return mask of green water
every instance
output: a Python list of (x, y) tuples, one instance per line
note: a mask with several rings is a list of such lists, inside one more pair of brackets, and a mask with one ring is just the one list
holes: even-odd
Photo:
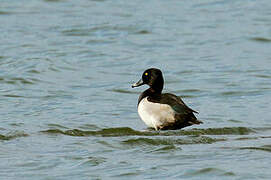
[[(219, 0), (194, 1), (182, 0), (161, 1), (85, 0), (78, 1), (66, 0), (22, 0), (18, 1), (2, 0), (0, 4), (0, 127), (0, 179), (118, 179), (270, 179), (271, 125), (270, 117), (271, 87), (271, 60), (270, 2), (266, 0), (259, 1), (247, 0), (225, 1)], [(149, 67), (157, 67), (163, 71), (165, 80), (165, 92), (170, 92), (182, 97), (189, 106), (200, 113), (196, 116), (205, 123), (175, 131), (155, 131), (147, 129), (137, 114), (137, 100), (139, 95), (147, 86), (133, 90), (130, 85), (138, 80), (142, 72)]]

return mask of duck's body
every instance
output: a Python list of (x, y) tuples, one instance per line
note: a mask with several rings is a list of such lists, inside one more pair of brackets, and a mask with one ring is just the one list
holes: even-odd
[(162, 72), (158, 69), (151, 68), (145, 71), (142, 76), (142, 80), (132, 86), (135, 87), (145, 84), (150, 85), (150, 88), (144, 91), (140, 96), (138, 100), (138, 112), (140, 117), (147, 126), (156, 130), (177, 129), (181, 129), (181, 128), (195, 124), (199, 124), (203, 122), (198, 120), (193, 113), (197, 113), (197, 112), (188, 107), (179, 97), (173, 94), (168, 93), (162, 94), (163, 84), (163, 79)]
[(140, 117), (144, 122), (147, 126), (153, 128), (157, 130), (176, 129), (180, 129), (187, 126), (201, 123), (197, 119), (193, 113), (198, 113), (186, 106), (180, 98), (172, 94), (167, 93), (163, 94), (151, 96), (147, 96), (141, 99), (138, 105), (138, 112)]

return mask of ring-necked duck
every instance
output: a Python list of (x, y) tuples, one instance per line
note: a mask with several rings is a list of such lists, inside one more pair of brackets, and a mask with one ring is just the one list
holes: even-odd
[(132, 85), (132, 88), (140, 86), (146, 84), (150, 86), (150, 88), (146, 90), (139, 96), (138, 103), (138, 112), (140, 117), (148, 127), (153, 128), (156, 130), (180, 129), (184, 127), (189, 126), (194, 124), (198, 124), (203, 123), (195, 117), (194, 113), (198, 113), (187, 106), (181, 99), (181, 98), (173, 94), (167, 93), (162, 94), (162, 91), (164, 83), (163, 76), (161, 70), (154, 68), (146, 69), (143, 74), (141, 79), (136, 83)]

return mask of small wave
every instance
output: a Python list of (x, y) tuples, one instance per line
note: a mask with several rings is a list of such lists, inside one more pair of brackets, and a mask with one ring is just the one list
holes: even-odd
[[(251, 133), (255, 133), (256, 131), (254, 129), (245, 127), (225, 127), (223, 128), (217, 128), (199, 129), (192, 129), (191, 131), (187, 131), (188, 135), (247, 135)], [(186, 132), (185, 130), (184, 132)], [(190, 133), (192, 134), (189, 134)]]
[(266, 38), (262, 37), (253, 37), (255, 38), (251, 38), (251, 40), (264, 43), (270, 43), (271, 41), (271, 39)]
[(102, 129), (97, 126), (93, 124), (82, 124), (84, 125), (80, 125), (79, 128), (84, 129), (93, 130)]
[(118, 128), (111, 128), (103, 129), (96, 131), (85, 131), (77, 129), (75, 129), (63, 131), (59, 129), (51, 129), (43, 131), (41, 131), (42, 133), (53, 134), (60, 134), (72, 136), (95, 136), (114, 137), (122, 136), (143, 135), (149, 135), (153, 132), (144, 132), (136, 131), (130, 128), (126, 127), (122, 127)]
[(253, 76), (260, 78), (269, 79), (271, 78), (271, 75), (259, 74), (257, 74)]
[(118, 89), (110, 89), (109, 91), (115, 92), (118, 93), (131, 94), (139, 94), (137, 92), (129, 91), (130, 90)]
[(47, 123), (48, 127), (53, 128), (59, 128), (64, 129), (68, 129), (68, 128), (59, 124), (54, 124), (50, 123), (52, 124), (48, 124)]
[(32, 70), (26, 71), (29, 73), (38, 74), (42, 73), (41, 72), (35, 69), (30, 69)]
[(89, 29), (78, 29), (74, 28), (76, 29), (63, 30), (62, 33), (63, 35), (68, 36), (90, 36), (92, 33), (93, 32)]
[(167, 146), (160, 147), (151, 151), (152, 152), (160, 153), (172, 151), (179, 150), (181, 150), (181, 148), (174, 145), (165, 145)]
[(256, 90), (258, 91), (228, 91), (220, 93), (218, 93), (218, 95), (225, 96), (233, 97), (240, 96), (247, 96), (256, 95), (262, 92), (260, 91)]
[(135, 33), (137, 34), (150, 34), (151, 32), (147, 30), (140, 30)]
[(255, 130), (251, 128), (241, 127), (229, 127), (219, 128), (197, 129), (186, 130), (168, 131), (137, 131), (132, 129), (128, 127), (120, 127), (118, 128), (107, 128), (95, 131), (87, 131), (76, 129), (72, 129), (64, 131), (59, 129), (49, 129), (44, 131), (40, 131), (43, 133), (52, 134), (60, 134), (72, 136), (98, 136), (109, 137), (130, 136), (190, 136), (211, 135), (247, 135), (251, 133), (255, 133), (256, 131)]
[(12, 78), (1, 78), (1, 81), (4, 81), (4, 83), (11, 84), (27, 84), (25, 85), (30, 84), (34, 84), (34, 82), (32, 82), (32, 80), (19, 77), (16, 77)]
[(181, 90), (178, 90), (174, 92), (181, 93), (189, 93), (200, 92), (203, 90), (197, 89), (185, 89)]
[(7, 94), (3, 95), (4, 97), (15, 98), (23, 98), (24, 96), (17, 95), (13, 94)]
[(94, 166), (98, 166), (98, 165), (103, 163), (106, 162), (106, 158), (102, 157), (89, 157), (88, 156), (87, 161), (86, 161), (82, 164), (86, 164)]
[(228, 172), (217, 168), (213, 168), (209, 167), (210, 168), (205, 168), (190, 172), (186, 173), (185, 176), (197, 176), (205, 174), (206, 175), (211, 174), (209, 175), (214, 175), (214, 174), (222, 176), (234, 176), (236, 175), (232, 172)]
[(1, 135), (0, 133), (0, 140), (9, 140), (21, 137), (24, 137), (29, 136), (29, 135), (22, 132), (14, 132), (16, 133), (12, 133), (7, 135)]
[(173, 146), (177, 144), (181, 145), (188, 144), (209, 144), (214, 143), (219, 141), (223, 141), (226, 139), (209, 138), (211, 137), (202, 136), (198, 136), (200, 137), (192, 137), (181, 139), (163, 138), (151, 139), (153, 138), (134, 138), (123, 141), (122, 142), (123, 144), (130, 145), (136, 145), (136, 146), (140, 145), (144, 145), (161, 146), (159, 145)]
[[(113, 40), (103, 39), (91, 39), (86, 42), (88, 44), (96, 45), (107, 44), (111, 44), (115, 42)], [(101, 53), (91, 51), (92, 56), (103, 56), (106, 54), (104, 54), (100, 52)], [(85, 52), (90, 52), (89, 50)], [(83, 53), (82, 50), (81, 52)]]
[(239, 149), (242, 149), (245, 150), (243, 149), (248, 150), (259, 150), (264, 151), (271, 152), (271, 145), (262, 145), (264, 146), (256, 147), (243, 147)]
[(63, 0), (43, 0), (46, 2), (61, 2)]
[(13, 13), (5, 11), (0, 11), (0, 15), (9, 15)]

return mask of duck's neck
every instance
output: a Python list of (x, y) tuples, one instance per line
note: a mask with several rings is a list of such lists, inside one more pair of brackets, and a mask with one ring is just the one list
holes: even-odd
[(138, 104), (139, 103), (140, 103), (141, 100), (146, 97), (148, 98), (147, 100), (151, 102), (159, 102), (159, 101), (161, 97), (162, 90), (159, 90), (159, 91), (156, 89), (154, 89), (150, 87), (150, 88), (144, 91), (139, 98)]
[(152, 84), (151, 85), (149, 89), (151, 92), (157, 94), (155, 93), (161, 94), (163, 89), (164, 82), (163, 77), (158, 77), (160, 78), (157, 78), (155, 82)]
[(151, 87), (149, 88), (142, 93), (139, 97), (138, 102), (138, 106), (140, 102), (143, 98), (147, 97), (151, 97), (150, 98), (155, 101), (158, 98), (159, 99), (162, 93), (163, 87), (164, 82), (163, 77), (162, 78), (158, 80), (149, 86)]
[(162, 90), (159, 90), (159, 91), (156, 89), (154, 89), (150, 87), (151, 88), (149, 88), (142, 93), (139, 97), (138, 102), (138, 106), (140, 102), (140, 101), (146, 97), (150, 97), (151, 99), (155, 99), (156, 97), (160, 97)]
[(162, 89), (164, 88), (156, 88), (151, 87), (145, 91), (148, 91), (149, 94), (157, 94), (155, 95), (160, 94), (162, 93)]

